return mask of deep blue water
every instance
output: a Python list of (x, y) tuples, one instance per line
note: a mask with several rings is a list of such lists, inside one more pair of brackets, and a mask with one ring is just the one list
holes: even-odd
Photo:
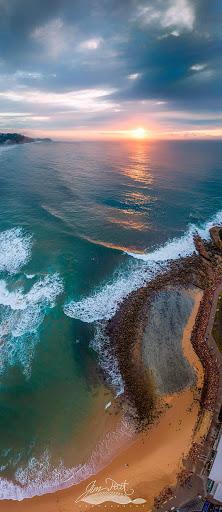
[[(0, 149), (0, 399), (0, 445), (1, 497), (22, 497), (42, 492), (54, 484), (58, 486), (69, 477), (76, 481), (84, 476), (89, 469), (87, 463), (89, 452), (88, 434), (92, 417), (98, 405), (98, 394), (102, 387), (99, 366), (108, 372), (114, 395), (122, 392), (123, 384), (116, 362), (112, 362), (112, 373), (108, 363), (109, 353), (104, 356), (98, 322), (111, 317), (124, 297), (132, 290), (139, 287), (165, 264), (167, 259), (193, 252), (192, 233), (197, 227), (205, 235), (210, 223), (222, 222), (222, 142), (125, 142), (39, 143)], [(99, 398), (100, 415), (105, 418), (106, 394)], [(103, 428), (101, 420), (101, 430), (89, 449), (94, 450)]]

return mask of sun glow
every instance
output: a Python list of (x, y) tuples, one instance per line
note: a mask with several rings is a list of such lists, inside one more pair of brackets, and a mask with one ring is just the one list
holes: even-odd
[(133, 129), (131, 132), (133, 138), (138, 139), (145, 139), (147, 137), (147, 133), (145, 129), (143, 127), (140, 127)]

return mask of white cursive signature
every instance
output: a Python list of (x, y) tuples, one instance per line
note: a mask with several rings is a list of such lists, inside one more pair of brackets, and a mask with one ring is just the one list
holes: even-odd
[(120, 504), (124, 504), (133, 503), (138, 504), (145, 503), (146, 500), (141, 498), (133, 499), (130, 497), (134, 494), (134, 490), (130, 488), (129, 484), (126, 480), (120, 483), (111, 478), (106, 478), (105, 482), (105, 486), (100, 486), (96, 485), (96, 479), (88, 484), (85, 490), (75, 501), (76, 503), (82, 501), (92, 504), (100, 504), (106, 501), (112, 501)]

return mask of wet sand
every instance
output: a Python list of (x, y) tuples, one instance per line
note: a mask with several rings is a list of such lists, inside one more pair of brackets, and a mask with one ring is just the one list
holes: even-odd
[(191, 334), (195, 321), (203, 294), (202, 290), (198, 289), (199, 288), (189, 289), (189, 292), (194, 301), (194, 305), (193, 308), (183, 332), (182, 345), (184, 355), (189, 362), (192, 367), (194, 368), (196, 376), (196, 381), (197, 379), (196, 386), (200, 389), (204, 383), (204, 372), (203, 367), (191, 343)]
[[(94, 506), (82, 502), (76, 503), (75, 501), (85, 489), (88, 483), (96, 479), (96, 485), (105, 485), (105, 478), (111, 478), (119, 483), (126, 480), (134, 491), (133, 497), (146, 499), (146, 503), (142, 505), (128, 505), (132, 509), (149, 511), (153, 505), (154, 497), (158, 495), (164, 487), (176, 484), (177, 475), (183, 466), (183, 459), (189, 452), (199, 411), (199, 402), (195, 399), (197, 391), (196, 386), (191, 389), (187, 389), (164, 398), (165, 407), (158, 421), (144, 433), (137, 434), (135, 441), (128, 448), (123, 451), (104, 469), (95, 476), (86, 481), (65, 490), (19, 502), (2, 501), (1, 505), (4, 512), (68, 512), (89, 510), (96, 512), (96, 510), (119, 511), (121, 506), (113, 503), (105, 503)], [(202, 294), (201, 290), (189, 290), (194, 300), (194, 306), (183, 333), (182, 345), (184, 353), (190, 364), (195, 368), (197, 377), (197, 386), (200, 387), (203, 381), (203, 370), (190, 342), (191, 333)]]
[[(183, 332), (191, 315), (194, 305), (194, 298), (196, 289), (192, 292), (183, 287), (170, 286), (165, 289), (161, 290), (155, 294), (154, 298), (148, 312), (148, 319), (143, 338), (142, 348), (143, 360), (149, 370), (152, 374), (155, 383), (155, 387), (161, 395), (171, 394), (181, 391), (187, 387), (192, 387), (195, 380), (195, 373), (192, 365), (184, 355), (183, 346)], [(190, 322), (193, 322), (192, 316)]]

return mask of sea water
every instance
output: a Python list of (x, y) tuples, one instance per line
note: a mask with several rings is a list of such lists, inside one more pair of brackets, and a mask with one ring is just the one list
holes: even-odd
[[(96, 471), (105, 461), (103, 457), (104, 452), (111, 454), (111, 446), (126, 433), (125, 425), (120, 425), (112, 435), (103, 436), (103, 419), (108, 412), (106, 393), (98, 400), (98, 393), (104, 387), (100, 372), (104, 372), (113, 394), (113, 399), (124, 391), (124, 383), (117, 362), (112, 360), (103, 331), (103, 321), (112, 317), (125, 297), (132, 291), (137, 289), (166, 267), (169, 260), (190, 254), (195, 250), (192, 235), (196, 229), (207, 238), (210, 225), (222, 222), (222, 146), (220, 141), (168, 142), (133, 141), (129, 142), (61, 142), (29, 144), (0, 149), (0, 431), (0, 498), (20, 499), (67, 486), (80, 481)], [(99, 411), (98, 433), (89, 441), (90, 426), (94, 414)]]

